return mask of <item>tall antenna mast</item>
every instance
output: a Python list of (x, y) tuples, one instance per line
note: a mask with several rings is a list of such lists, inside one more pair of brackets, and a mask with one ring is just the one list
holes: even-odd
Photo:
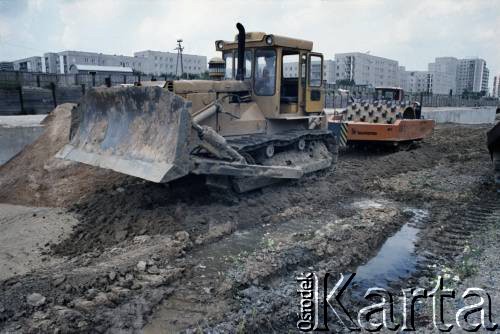
[[(183, 62), (182, 53), (184, 49), (184, 48), (182, 45), (183, 40), (182, 39), (178, 39), (177, 42), (177, 47), (173, 50), (177, 50), (177, 54), (176, 71), (176, 76), (178, 77), (182, 77), (183, 73)], [(180, 62), (180, 76), (178, 76), (179, 60)]]

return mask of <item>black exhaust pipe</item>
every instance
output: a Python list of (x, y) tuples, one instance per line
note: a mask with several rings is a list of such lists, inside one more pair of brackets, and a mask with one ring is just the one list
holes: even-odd
[(246, 71), (245, 70), (245, 36), (245, 31), (244, 27), (241, 23), (237, 23), (236, 26), (239, 32), (238, 37), (238, 44), (237, 65), (237, 69), (236, 80), (240, 80), (243, 81), (245, 76)]

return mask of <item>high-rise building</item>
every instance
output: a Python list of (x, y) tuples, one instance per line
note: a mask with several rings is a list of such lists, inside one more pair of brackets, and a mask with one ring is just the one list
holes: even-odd
[(494, 77), (493, 83), (493, 87), (492, 96), (495, 97), (499, 98), (500, 96), (500, 75), (498, 75)]
[(336, 74), (336, 81), (345, 80), (354, 81), (355, 84), (362, 85), (370, 85), (375, 87), (380, 86), (399, 86), (399, 66), (397, 61), (364, 53), (356, 52), (352, 52), (350, 53), (343, 53), (335, 54)]
[(433, 80), (433, 88), (432, 93), (437, 94), (443, 94), (452, 95), (457, 94), (457, 77), (458, 59), (454, 57), (436, 57), (434, 63), (428, 63), (428, 71), (432, 74)]
[(458, 61), (457, 74), (457, 93), (461, 94), (464, 92), (472, 92), (476, 93), (484, 91), (484, 92), (488, 92), (489, 70), (486, 65), (486, 60), (478, 58), (473, 59), (461, 59)]

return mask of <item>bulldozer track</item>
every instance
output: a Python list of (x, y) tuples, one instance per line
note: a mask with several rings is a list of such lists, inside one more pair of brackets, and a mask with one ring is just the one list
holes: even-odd
[(324, 140), (332, 137), (331, 133), (327, 130), (306, 130), (302, 131), (293, 131), (281, 134), (269, 135), (263, 135), (241, 136), (230, 138), (227, 139), (228, 143), (236, 150), (244, 152), (250, 152), (258, 150), (265, 147), (270, 144), (272, 144), (276, 147), (283, 147), (288, 146), (297, 142), (301, 139), (304, 139), (308, 141), (315, 140)]

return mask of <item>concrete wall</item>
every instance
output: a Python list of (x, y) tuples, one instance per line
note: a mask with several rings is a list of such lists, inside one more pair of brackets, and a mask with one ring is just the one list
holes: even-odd
[(427, 119), (434, 119), (438, 123), (448, 123), (471, 124), (491, 124), (495, 122), (496, 111), (496, 107), (453, 107), (431, 108), (424, 107), (422, 111), (423, 117)]
[(5, 163), (21, 151), (22, 151), (25, 146), (30, 144), (36, 140), (40, 136), (43, 131), (43, 128), (40, 123), (44, 119), (46, 115), (31, 115), (27, 116), (0, 116), (0, 165)]

